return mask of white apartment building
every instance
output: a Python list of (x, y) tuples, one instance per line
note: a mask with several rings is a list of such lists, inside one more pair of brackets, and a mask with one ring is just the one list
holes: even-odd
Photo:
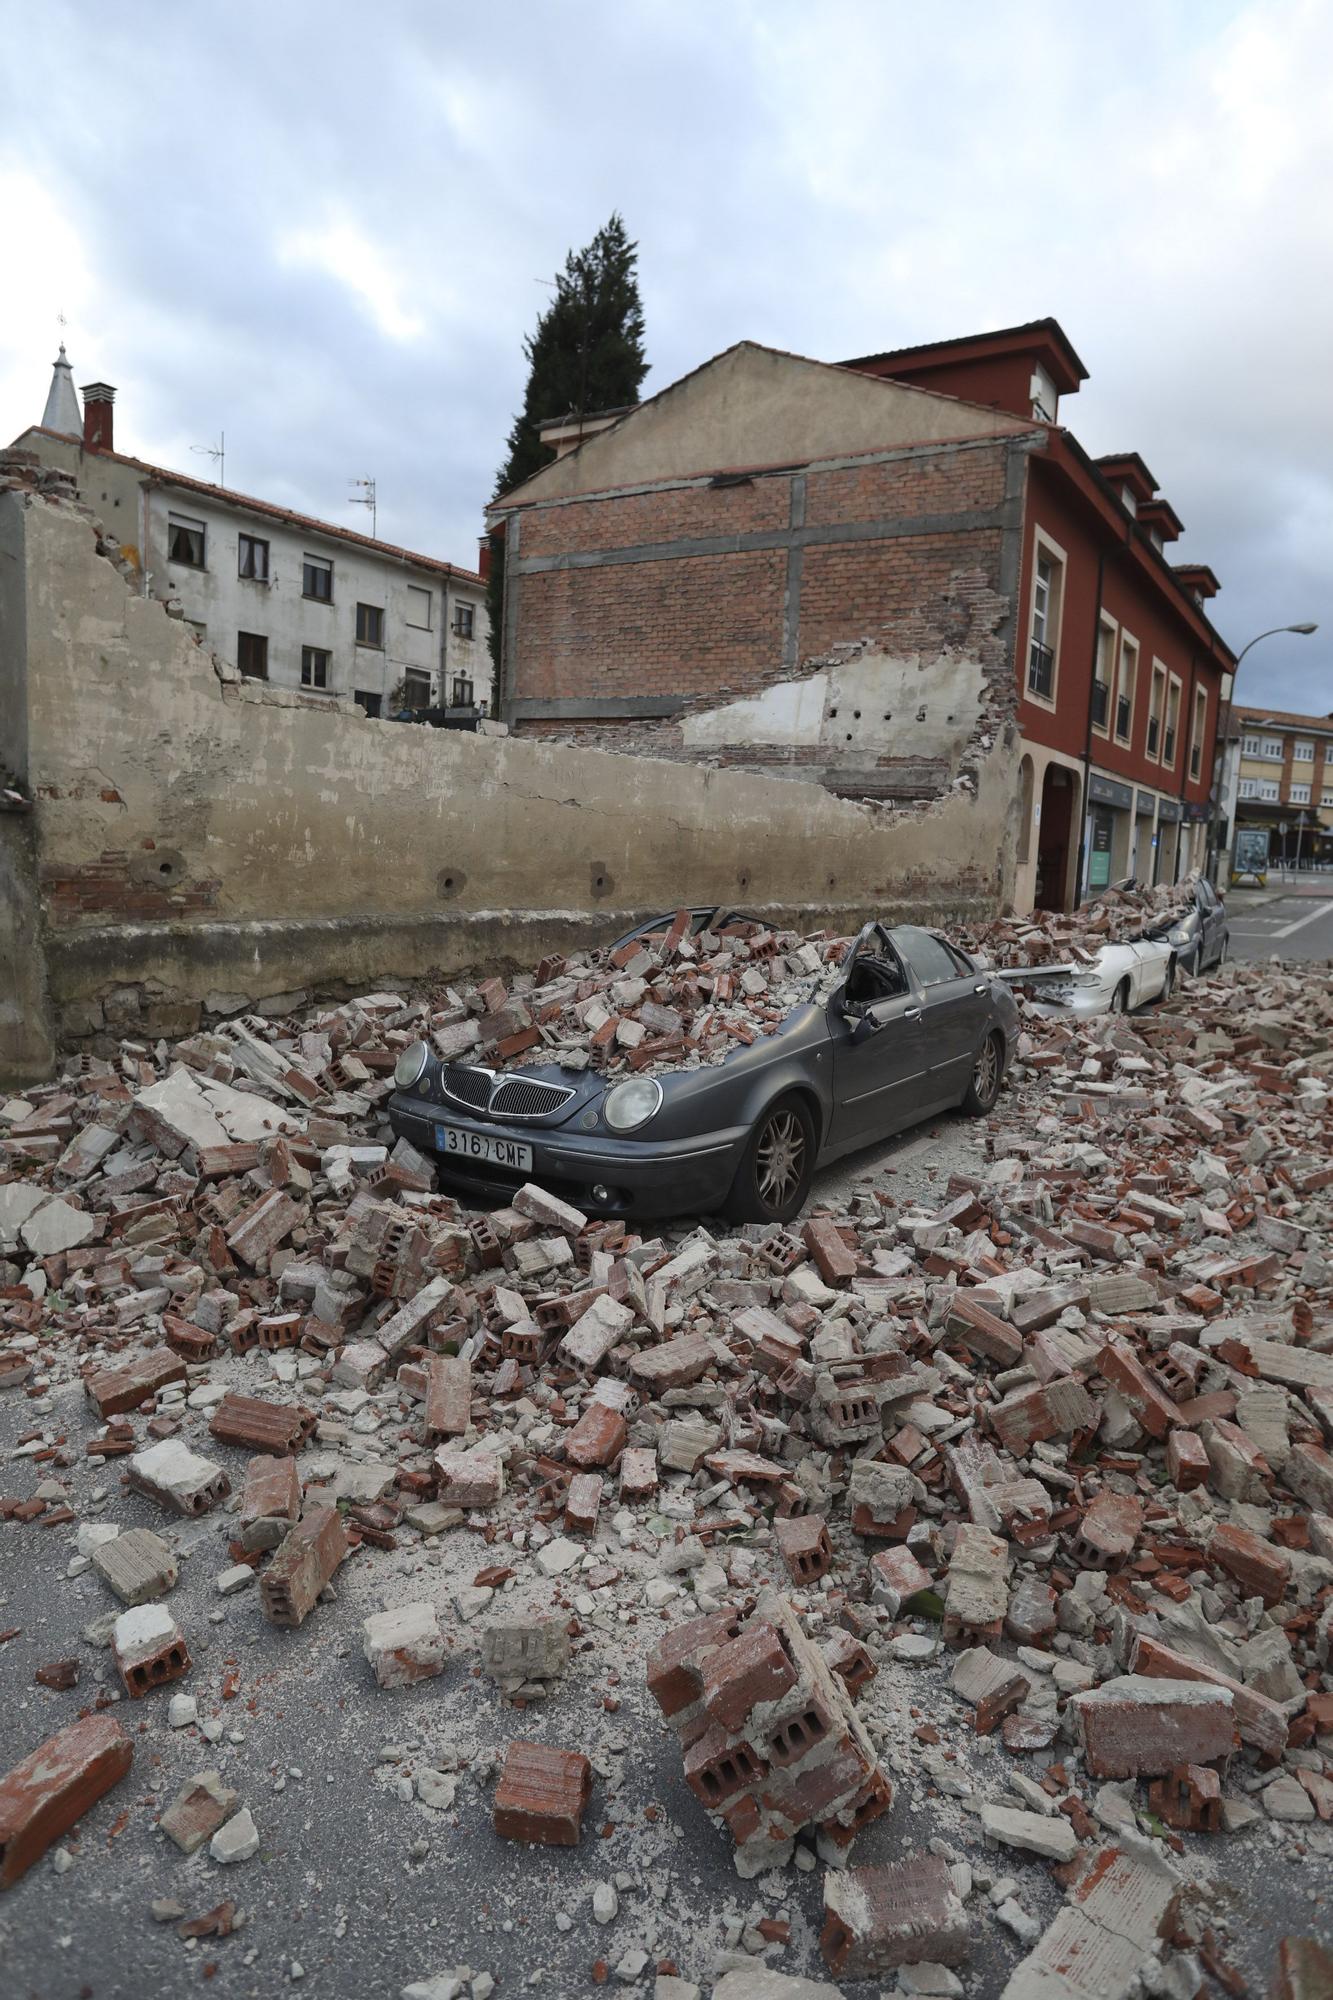
[(85, 387), (82, 413), (62, 345), (42, 422), (21, 434), (14, 445), (73, 475), (83, 498), (140, 573), (145, 592), (178, 601), (202, 642), (252, 677), (315, 694), (352, 695), (374, 717), (430, 709), (453, 710), (458, 721), (490, 712), (491, 676), (485, 584), (480, 574), (126, 455), (113, 448), (114, 389), (102, 383)]

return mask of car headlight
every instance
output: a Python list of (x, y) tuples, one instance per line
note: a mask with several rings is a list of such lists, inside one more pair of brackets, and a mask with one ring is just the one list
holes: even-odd
[(617, 1085), (607, 1095), (602, 1108), (602, 1115), (607, 1125), (616, 1132), (630, 1132), (648, 1122), (660, 1107), (663, 1095), (660, 1083), (651, 1078), (637, 1078)]
[(1073, 974), (1070, 983), (1074, 986), (1082, 988), (1091, 988), (1101, 986), (1104, 982), (1104, 976), (1100, 973), (1093, 971), (1087, 971)]
[(1186, 945), (1190, 942), (1190, 933), (1183, 927), (1178, 927), (1171, 930), (1167, 935), (1167, 941), (1172, 945), (1178, 947)]
[(394, 1070), (394, 1081), (396, 1086), (402, 1089), (409, 1089), (419, 1081), (429, 1061), (430, 1052), (425, 1041), (418, 1041), (411, 1044), (399, 1055)]

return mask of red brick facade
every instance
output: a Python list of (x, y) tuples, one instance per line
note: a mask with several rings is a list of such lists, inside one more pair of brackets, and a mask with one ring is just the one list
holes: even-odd
[[(510, 644), (505, 673), (506, 712), (519, 731), (663, 756), (690, 756), (681, 721), (692, 712), (716, 710), (870, 647), (926, 662), (952, 651), (979, 662), (989, 695), (975, 719), (992, 724), (1012, 706), (1010, 600), (1003, 577), (1007, 493), (1017, 482), (1009, 457), (1033, 440), (985, 439), (914, 447), (864, 458), (664, 483), (650, 490), (535, 504), (520, 510), (507, 564)], [(785, 745), (751, 741), (743, 728), (709, 752), (718, 764), (807, 765), (835, 788), (888, 797), (939, 791), (953, 773), (948, 758), (901, 757), (858, 725), (871, 717), (833, 711), (819, 741)], [(892, 730), (889, 714), (875, 717), (879, 739)]]

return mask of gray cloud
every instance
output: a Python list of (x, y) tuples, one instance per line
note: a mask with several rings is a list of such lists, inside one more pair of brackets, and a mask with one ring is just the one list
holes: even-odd
[(181, 10), (135, 0), (97, 18), (95, 51), (84, 8), (8, 0), (0, 9), (9, 59), (0, 82), (0, 233), (14, 304), (0, 323), (0, 432), (8, 437), (39, 415), (61, 309), (77, 380), (115, 380), (124, 448), (199, 471), (189, 449), (227, 430), (229, 483), (353, 525), (349, 479), (378, 478), (383, 535), (468, 563), (524, 375), (521, 347), (553, 269), (618, 206), (640, 243), (653, 389), (742, 336), (829, 358), (1055, 313), (1093, 373), (1063, 413), (1089, 450), (1139, 449), (1189, 528), (1175, 555), (1211, 562), (1225, 585), (1213, 611), (1235, 645), (1273, 623), (1319, 618), (1318, 639), (1273, 641), (1249, 663), (1240, 698), (1333, 711), (1333, 394), (1327, 367), (1333, 236), (1333, 15), (1303, 0), (1090, 9), (856, 0), (521, 4), (502, 15), (392, 0), (371, 14), (342, 0)]

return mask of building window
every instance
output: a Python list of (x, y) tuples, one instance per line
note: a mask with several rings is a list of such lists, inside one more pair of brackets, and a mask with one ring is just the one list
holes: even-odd
[(1327, 808), (1333, 808), (1333, 790), (1325, 789), (1322, 794), (1321, 801), (1321, 806)]
[(238, 631), (237, 646), (237, 664), (243, 676), (266, 680), (268, 676), (267, 636)]
[(1315, 746), (1314, 741), (1297, 739), (1293, 746), (1293, 761), (1300, 762), (1314, 762)]
[(356, 689), (354, 695), (355, 702), (363, 708), (367, 716), (371, 718), (379, 718), (381, 714), (382, 698), (380, 694), (364, 690)]
[(307, 555), (303, 556), (303, 597), (322, 602), (332, 602), (333, 566), (331, 561)]
[(409, 671), (403, 678), (403, 702), (405, 707), (418, 711), (429, 708), (431, 700), (431, 684), (429, 675)]
[(1051, 423), (1055, 422), (1058, 408), (1058, 394), (1054, 381), (1045, 368), (1035, 363), (1030, 380), (1029, 390), (1032, 400), (1032, 415), (1039, 420)]
[(1201, 776), (1203, 744), (1207, 713), (1207, 696), (1205, 688), (1196, 688), (1191, 733), (1190, 774), (1192, 779), (1197, 779)]
[(1150, 760), (1159, 761), (1162, 729), (1163, 707), (1165, 698), (1166, 674), (1163, 666), (1155, 661), (1152, 669), (1151, 692), (1146, 741), (1146, 755)]
[(431, 630), (432, 593), (429, 589), (408, 585), (407, 590), (407, 603), (406, 622), (409, 628)]
[(1027, 679), (1027, 691), (1030, 696), (1048, 705), (1054, 705), (1063, 589), (1063, 562), (1052, 545), (1038, 541), (1035, 554)]
[(1163, 741), (1163, 764), (1167, 769), (1175, 766), (1182, 684), (1174, 674), (1169, 681), (1166, 715), (1166, 723)]
[(383, 649), (384, 643), (384, 613), (381, 607), (358, 603), (356, 607), (356, 642), (361, 645)]
[(301, 659), (301, 683), (303, 687), (318, 690), (327, 690), (331, 656), (330, 651), (303, 645)]
[(1263, 738), (1260, 743), (1259, 756), (1270, 761), (1283, 761), (1283, 743), (1281, 738)]
[(474, 703), (474, 684), (470, 677), (455, 674), (452, 682), (451, 699), (451, 706), (457, 707), (470, 706)]
[(459, 601), (455, 606), (453, 629), (455, 636), (470, 640), (474, 635), (475, 608), (472, 604)]
[(1255, 799), (1259, 797), (1259, 781), (1252, 779), (1241, 779), (1239, 786), (1239, 797), (1243, 799)]
[(205, 558), (206, 540), (204, 522), (170, 512), (168, 519), (168, 556), (170, 562), (203, 570), (206, 566)]
[(1099, 624), (1091, 697), (1091, 723), (1094, 731), (1104, 736), (1108, 733), (1116, 647), (1116, 628), (1111, 621), (1104, 619)]
[(1242, 754), (1248, 757), (1258, 758), (1261, 754), (1261, 739), (1256, 736), (1247, 736), (1242, 737)]
[(1307, 783), (1294, 783), (1290, 785), (1289, 797), (1291, 803), (1299, 805), (1308, 805), (1311, 800), (1311, 785)]
[(1121, 639), (1115, 725), (1115, 735), (1118, 741), (1128, 745), (1132, 733), (1134, 701), (1138, 659), (1138, 645), (1122, 632)]
[(268, 582), (269, 577), (269, 541), (242, 533), (238, 537), (238, 575), (244, 579)]

